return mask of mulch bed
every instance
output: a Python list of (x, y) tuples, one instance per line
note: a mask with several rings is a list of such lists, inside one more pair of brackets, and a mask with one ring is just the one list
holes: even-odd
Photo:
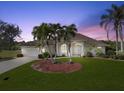
[(68, 73), (80, 70), (82, 66), (80, 63), (74, 63), (74, 62), (71, 64), (67, 63), (69, 62), (64, 62), (60, 64), (54, 64), (49, 60), (40, 60), (35, 63), (33, 63), (31, 67), (35, 70), (37, 71), (44, 72), (59, 72)]

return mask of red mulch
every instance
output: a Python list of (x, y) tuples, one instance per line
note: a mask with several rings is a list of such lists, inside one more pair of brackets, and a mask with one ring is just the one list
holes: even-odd
[(39, 61), (35, 62), (37, 63), (32, 64), (32, 68), (35, 70), (42, 72), (62, 72), (67, 73), (77, 71), (81, 69), (81, 67), (82, 67), (80, 63), (76, 63), (70, 64), (66, 62), (64, 62), (60, 64), (54, 64), (49, 60), (41, 60)]

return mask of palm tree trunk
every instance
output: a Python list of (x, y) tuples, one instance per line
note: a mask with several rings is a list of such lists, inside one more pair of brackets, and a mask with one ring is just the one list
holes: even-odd
[(69, 62), (72, 62), (70, 50), (69, 51)]
[(67, 51), (66, 54), (67, 57), (69, 57), (69, 47), (68, 42), (65, 42)]
[(109, 42), (109, 30), (107, 30), (107, 39)]
[(123, 39), (122, 27), (120, 25), (119, 29), (119, 33), (121, 42), (121, 52), (124, 52), (124, 48)]
[(68, 52), (69, 56), (68, 54), (69, 58), (69, 62), (72, 62), (71, 53), (71, 49), (70, 51), (71, 47), (71, 44), (69, 42), (68, 47)]
[(48, 46), (47, 42), (44, 43), (46, 43), (46, 47), (50, 55), (50, 57), (53, 64), (54, 62), (54, 58), (53, 60), (52, 54), (49, 47)]
[(118, 30), (116, 30), (116, 55), (118, 55)]
[(120, 36), (121, 43), (120, 41), (121, 45), (121, 52), (123, 52), (124, 51), (123, 46), (123, 38), (121, 32), (119, 30)]
[(123, 46), (123, 40), (121, 38), (121, 52), (124, 52), (124, 47), (123, 49), (124, 44)]
[[(67, 56), (69, 57), (68, 45), (66, 49), (67, 49)], [(67, 45), (67, 44), (66, 43), (66, 45)]]
[(56, 50), (57, 46), (57, 40), (55, 38), (55, 51), (54, 62), (55, 62), (57, 54), (57, 48)]

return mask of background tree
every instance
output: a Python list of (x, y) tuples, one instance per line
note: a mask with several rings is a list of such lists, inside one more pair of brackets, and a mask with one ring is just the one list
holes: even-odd
[(4, 41), (5, 39), (7, 43), (8, 41), (8, 44), (9, 48), (10, 48), (15, 45), (15, 41), (16, 37), (20, 37), (21, 32), (22, 32), (20, 28), (19, 27), (19, 26), (12, 24), (7, 24), (5, 28), (5, 33), (3, 33), (4, 39)]
[(7, 49), (11, 50), (12, 47), (16, 45), (15, 40), (18, 36), (19, 38), (21, 33), (22, 32), (18, 25), (11, 24), (1, 21), (0, 24), (0, 40), (2, 44), (1, 45), (2, 49)]

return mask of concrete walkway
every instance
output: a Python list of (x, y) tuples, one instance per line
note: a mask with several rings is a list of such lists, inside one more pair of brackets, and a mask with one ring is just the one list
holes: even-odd
[(21, 57), (23, 58), (18, 58), (10, 60), (0, 62), (0, 74), (1, 74), (15, 68), (22, 65), (32, 61), (32, 60), (36, 60), (38, 58), (34, 57)]

